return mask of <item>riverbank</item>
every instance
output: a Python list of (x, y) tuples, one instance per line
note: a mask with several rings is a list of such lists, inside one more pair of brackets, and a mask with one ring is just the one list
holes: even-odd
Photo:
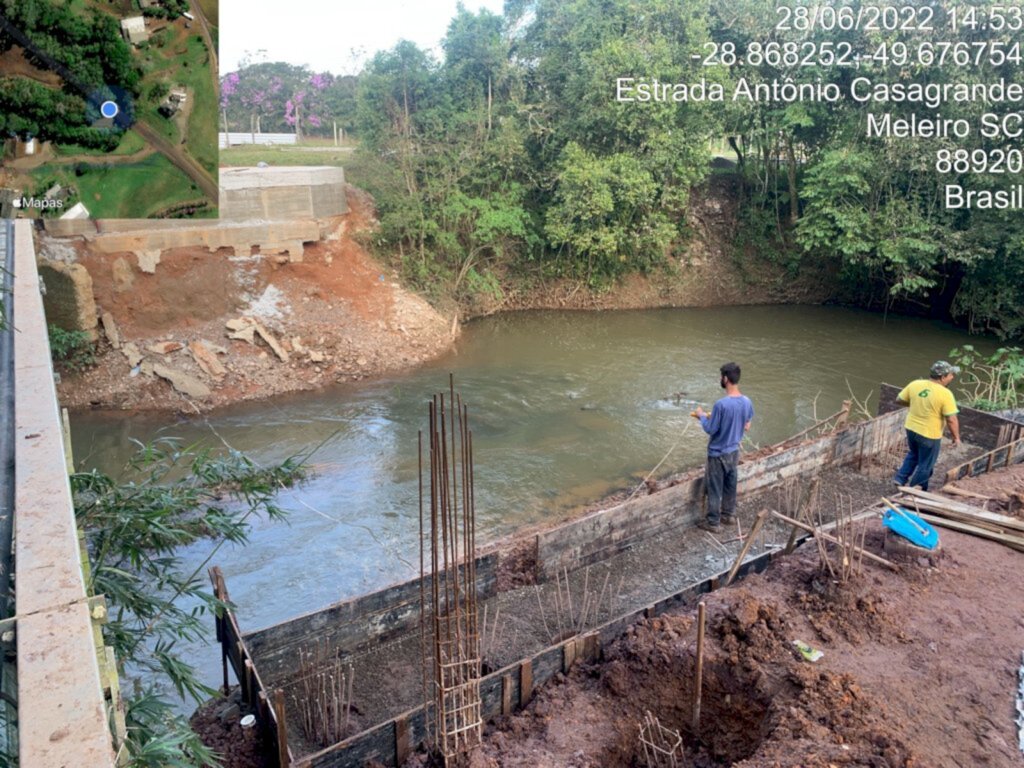
[(357, 381), (414, 366), (447, 350), (458, 335), (458, 321), (435, 310), (423, 299), (400, 285), (396, 275), (373, 259), (361, 244), (374, 225), (372, 202), (366, 195), (348, 186), (350, 213), (332, 222), (334, 232), (318, 243), (306, 244), (303, 262), (289, 262), (286, 257), (237, 256), (198, 248), (178, 248), (163, 253), (158, 264), (146, 270), (137, 254), (92, 254), (83, 242), (43, 238), (43, 254), (79, 264), (88, 270), (100, 317), (108, 315), (97, 349), (96, 364), (79, 373), (63, 372), (58, 387), (61, 403), (72, 409), (127, 409), (193, 412), (208, 410), (246, 400), (259, 400), (290, 392), (313, 390), (338, 382)]
[(333, 222), (333, 233), (320, 242), (306, 245), (302, 263), (275, 256), (241, 256), (184, 247), (165, 252), (157, 265), (145, 265), (142, 254), (93, 254), (84, 242), (41, 237), (40, 250), (48, 260), (79, 263), (88, 271), (99, 317), (107, 314), (94, 365), (81, 372), (63, 371), (58, 388), (61, 402), (71, 409), (133, 409), (196, 413), (247, 400), (259, 400), (290, 392), (314, 391), (335, 383), (371, 379), (415, 367), (452, 349), (462, 322), (499, 312), (545, 309), (601, 310), (777, 304), (820, 304), (832, 297), (835, 279), (828, 264), (794, 275), (788, 268), (734, 247), (735, 209), (728, 176), (694, 192), (688, 216), (692, 238), (666, 269), (645, 275), (631, 275), (605, 290), (593, 290), (580, 281), (502, 275), (500, 292), (461, 299), (441, 298), (435, 307), (402, 283), (397, 273), (368, 252), (376, 223), (372, 198), (351, 185), (346, 188), (351, 212)]

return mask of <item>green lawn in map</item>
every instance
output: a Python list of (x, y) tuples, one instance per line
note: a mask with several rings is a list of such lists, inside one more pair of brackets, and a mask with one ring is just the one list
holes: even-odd
[[(73, 164), (69, 166), (53, 166), (37, 169), (33, 175), (41, 184), (55, 179), (63, 185), (76, 188), (79, 195), (73, 202), (81, 201), (88, 209), (92, 218), (148, 218), (180, 202), (202, 199), (203, 195), (185, 174), (179, 170), (160, 154), (153, 154), (139, 162), (116, 164)], [(82, 175), (76, 175), (76, 168), (83, 171)]]

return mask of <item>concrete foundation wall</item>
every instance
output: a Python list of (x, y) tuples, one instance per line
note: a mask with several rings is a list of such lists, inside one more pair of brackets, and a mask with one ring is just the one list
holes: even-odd
[[(698, 469), (688, 475), (677, 485), (590, 515), (546, 531), (537, 536), (537, 576), (545, 580), (565, 568), (572, 570), (603, 560), (650, 537), (679, 526), (696, 524), (702, 513), (703, 469)], [(838, 433), (820, 438), (741, 464), (739, 468), (738, 495), (747, 495), (793, 478), (812, 474), (826, 467), (847, 464), (886, 450), (899, 429), (899, 414), (891, 414), (850, 426)]]
[(93, 251), (98, 253), (153, 252), (158, 260), (160, 251), (174, 248), (201, 247), (213, 250), (223, 247), (232, 247), (237, 255), (248, 255), (252, 247), (259, 247), (263, 253), (287, 253), (291, 261), (302, 261), (304, 243), (318, 241), (327, 232), (327, 220), (348, 213), (344, 171), (341, 167), (303, 167), (231, 168), (220, 172), (220, 220), (77, 220), (47, 219), (44, 223), (47, 232), (55, 236), (82, 236), (91, 242)]
[(47, 322), (65, 330), (86, 332), (92, 342), (98, 339), (98, 325), (92, 279), (86, 268), (78, 264), (68, 264), (57, 262), (44, 262), (39, 267), (39, 275), (45, 287), (46, 292), (43, 300)]
[(345, 178), (343, 169), (339, 167), (285, 167), (223, 169), (220, 176), (220, 205), (222, 218), (238, 221), (255, 220), (271, 221), (307, 218), (320, 219), (347, 213), (348, 207), (344, 192)]

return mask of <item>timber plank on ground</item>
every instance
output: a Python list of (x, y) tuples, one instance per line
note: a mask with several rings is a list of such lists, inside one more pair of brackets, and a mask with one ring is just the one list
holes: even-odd
[(953, 530), (998, 542), (1018, 551), (1024, 552), (1024, 537), (999, 532), (981, 526), (973, 525), (959, 520), (921, 512), (920, 517), (930, 523)]
[(954, 516), (968, 523), (989, 524), (1001, 528), (1011, 529), (1024, 533), (1024, 520), (1017, 518), (989, 511), (978, 507), (953, 500), (914, 488), (900, 487), (905, 495), (900, 501), (906, 506), (913, 506), (945, 517)]

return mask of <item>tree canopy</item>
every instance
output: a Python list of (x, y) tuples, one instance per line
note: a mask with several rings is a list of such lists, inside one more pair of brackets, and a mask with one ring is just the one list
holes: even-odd
[[(1009, 337), (1024, 334), (1024, 219), (1019, 210), (947, 207), (943, 195), (950, 184), (974, 190), (1012, 189), (1024, 182), (1018, 161), (996, 174), (963, 160), (964, 153), (1020, 152), (1013, 135), (911, 138), (867, 132), (869, 113), (903, 119), (963, 119), (976, 128), (983, 113), (1012, 120), (1020, 105), (1009, 101), (952, 100), (887, 103), (850, 97), (854, 78), (904, 87), (1015, 82), (1020, 65), (1020, 34), (945, 23), (954, 0), (939, 0), (928, 5), (939, 21), (929, 29), (780, 29), (774, 1), (648, 0), (507, 0), (502, 15), (458, 7), (437, 56), (405, 40), (371, 58), (356, 78), (335, 79), (308, 108), (312, 72), (286, 65), (256, 65), (238, 73), (237, 91), (251, 78), (262, 96), (228, 95), (228, 119), (239, 120), (272, 96), (274, 120), (288, 122), (287, 100), (300, 93), (305, 114), (340, 119), (358, 135), (363, 156), (374, 163), (367, 185), (378, 203), (381, 246), (397, 256), (408, 276), (425, 284), (442, 282), (458, 291), (495, 290), (495, 273), (502, 270), (577, 277), (597, 286), (626, 272), (658, 269), (686, 246), (689, 193), (711, 173), (711, 147), (730, 147), (724, 170), (738, 179), (741, 241), (757, 243), (756, 255), (797, 269), (808, 260), (834, 262), (840, 269), (843, 296), (868, 306), (914, 309)], [(722, 89), (723, 99), (623, 101), (616, 98), (619, 78)], [(818, 88), (833, 83), (838, 98), (730, 98), (739, 88)], [(808, 64), (783, 50), (841, 52), (843, 47), (873, 56), (863, 65)], [(974, 56), (942, 63), (905, 52), (935, 53), (951, 45)], [(986, 0), (974, 7), (982, 14), (999, 4)], [(985, 41), (1002, 46), (994, 56)], [(847, 3), (855, 14), (862, 2)]]

